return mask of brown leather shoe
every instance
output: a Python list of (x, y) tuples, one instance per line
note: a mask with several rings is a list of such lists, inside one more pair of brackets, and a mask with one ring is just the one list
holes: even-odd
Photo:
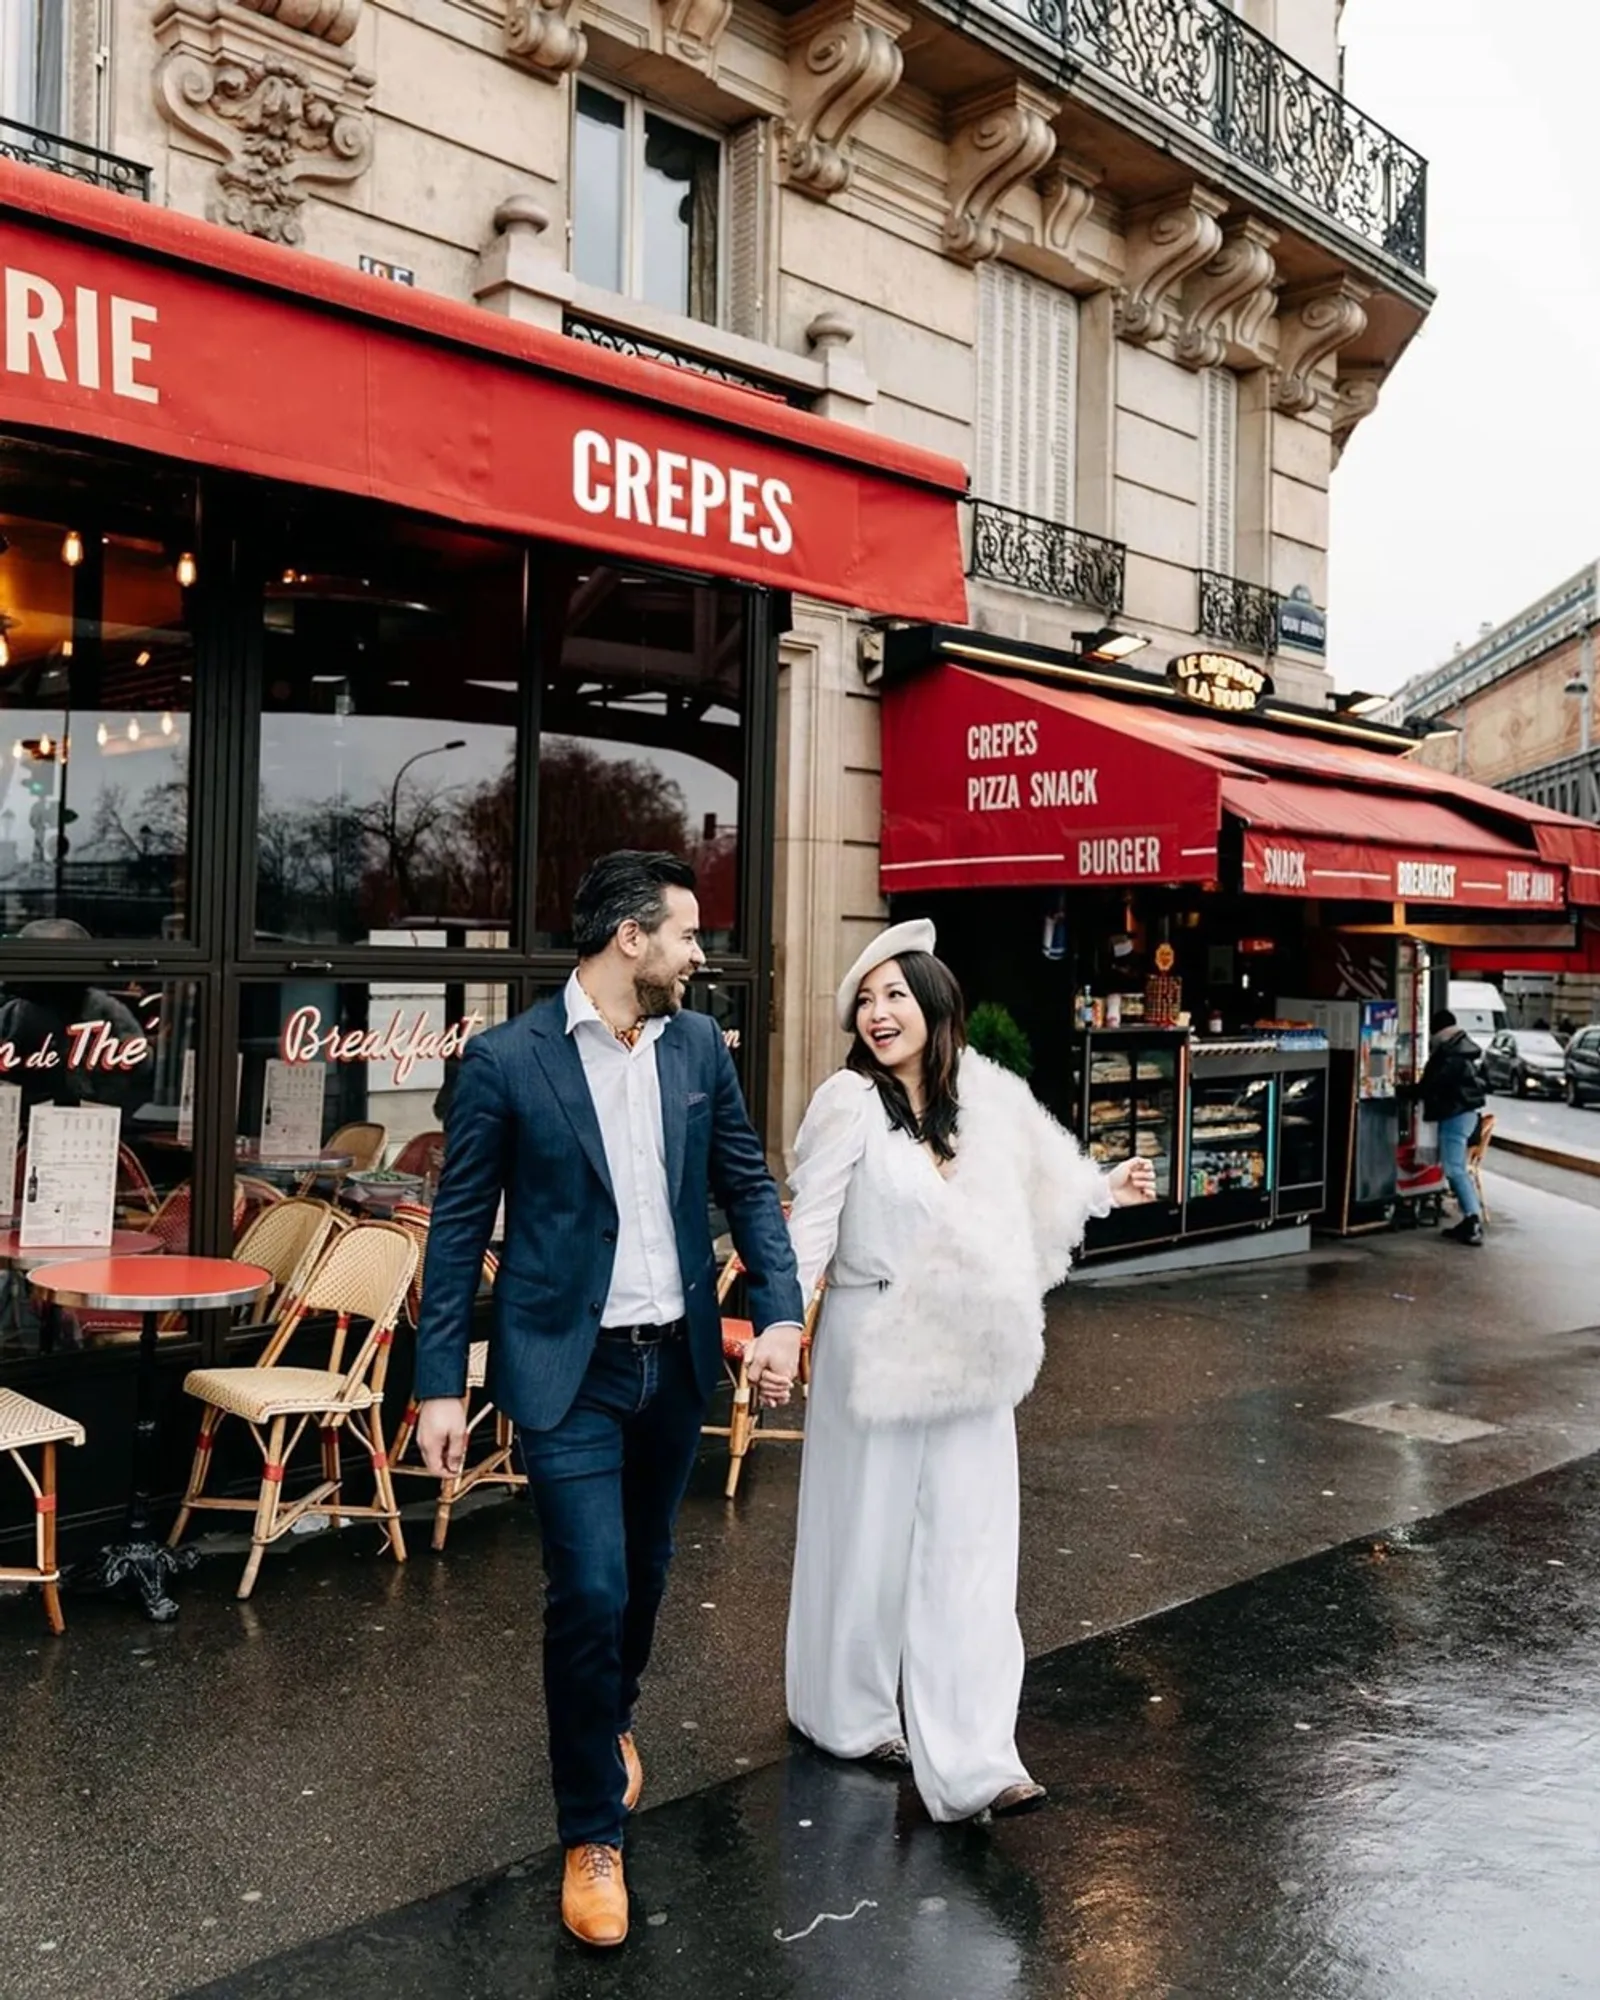
[(619, 1736), (618, 1743), (626, 1774), (626, 1782), (623, 1803), (625, 1810), (631, 1813), (636, 1809), (642, 1794), (644, 1779), (643, 1767), (633, 1736), (631, 1732)]
[(586, 1944), (598, 1947), (619, 1946), (628, 1935), (628, 1901), (620, 1849), (598, 1844), (587, 1844), (569, 1849), (566, 1854), (561, 1904), (562, 1921), (568, 1930)]

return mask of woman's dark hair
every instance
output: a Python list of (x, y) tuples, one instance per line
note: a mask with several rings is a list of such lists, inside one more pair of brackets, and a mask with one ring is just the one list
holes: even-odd
[(873, 1081), (884, 1106), (890, 1125), (927, 1145), (941, 1163), (954, 1159), (959, 1110), (956, 1086), (960, 1055), (966, 1044), (964, 996), (954, 975), (942, 961), (930, 953), (913, 951), (899, 955), (895, 962), (924, 1017), (928, 1037), (923, 1056), (924, 1110), (919, 1122), (902, 1081), (880, 1063), (870, 1045), (854, 1025), (846, 1066)]
[(692, 891), (696, 886), (696, 873), (688, 863), (668, 852), (619, 850), (598, 858), (585, 873), (575, 894), (571, 922), (574, 945), (579, 959), (592, 958), (604, 950), (625, 921), (635, 921), (648, 936), (660, 928), (668, 913), (663, 889), (671, 885)]

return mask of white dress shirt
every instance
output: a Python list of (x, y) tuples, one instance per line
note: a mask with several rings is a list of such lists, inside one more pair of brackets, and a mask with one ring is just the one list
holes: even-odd
[(565, 990), (567, 1032), (574, 1037), (598, 1121), (620, 1222), (612, 1281), (602, 1314), (603, 1326), (660, 1325), (682, 1318), (686, 1305), (669, 1194), (656, 1045), (670, 1017), (648, 1019), (633, 1048), (618, 1039), (598, 1013), (573, 972)]

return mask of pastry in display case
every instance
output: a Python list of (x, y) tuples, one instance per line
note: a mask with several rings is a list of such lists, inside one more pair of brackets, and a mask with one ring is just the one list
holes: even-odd
[(1096, 1164), (1109, 1168), (1135, 1156), (1150, 1162), (1156, 1177), (1156, 1201), (1090, 1222), (1085, 1254), (1175, 1237), (1181, 1229), (1182, 1189), (1179, 1175), (1180, 1119), (1185, 1061), (1185, 1039), (1181, 1034), (1142, 1028), (1092, 1031), (1079, 1037), (1072, 1054), (1070, 1126)]

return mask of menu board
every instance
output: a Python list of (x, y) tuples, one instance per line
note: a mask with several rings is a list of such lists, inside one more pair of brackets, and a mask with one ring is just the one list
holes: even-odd
[(19, 1085), (0, 1083), (0, 1220), (11, 1221), (16, 1213), (16, 1167), (21, 1127), (22, 1091)]
[(316, 1158), (321, 1152), (327, 1066), (320, 1062), (291, 1062), (275, 1057), (265, 1063), (265, 1083), (259, 1156), (263, 1161), (278, 1160), (302, 1161)]
[(111, 1106), (66, 1107), (43, 1103), (33, 1106), (29, 1126), (19, 1241), (24, 1248), (109, 1245), (113, 1235), (121, 1110)]

